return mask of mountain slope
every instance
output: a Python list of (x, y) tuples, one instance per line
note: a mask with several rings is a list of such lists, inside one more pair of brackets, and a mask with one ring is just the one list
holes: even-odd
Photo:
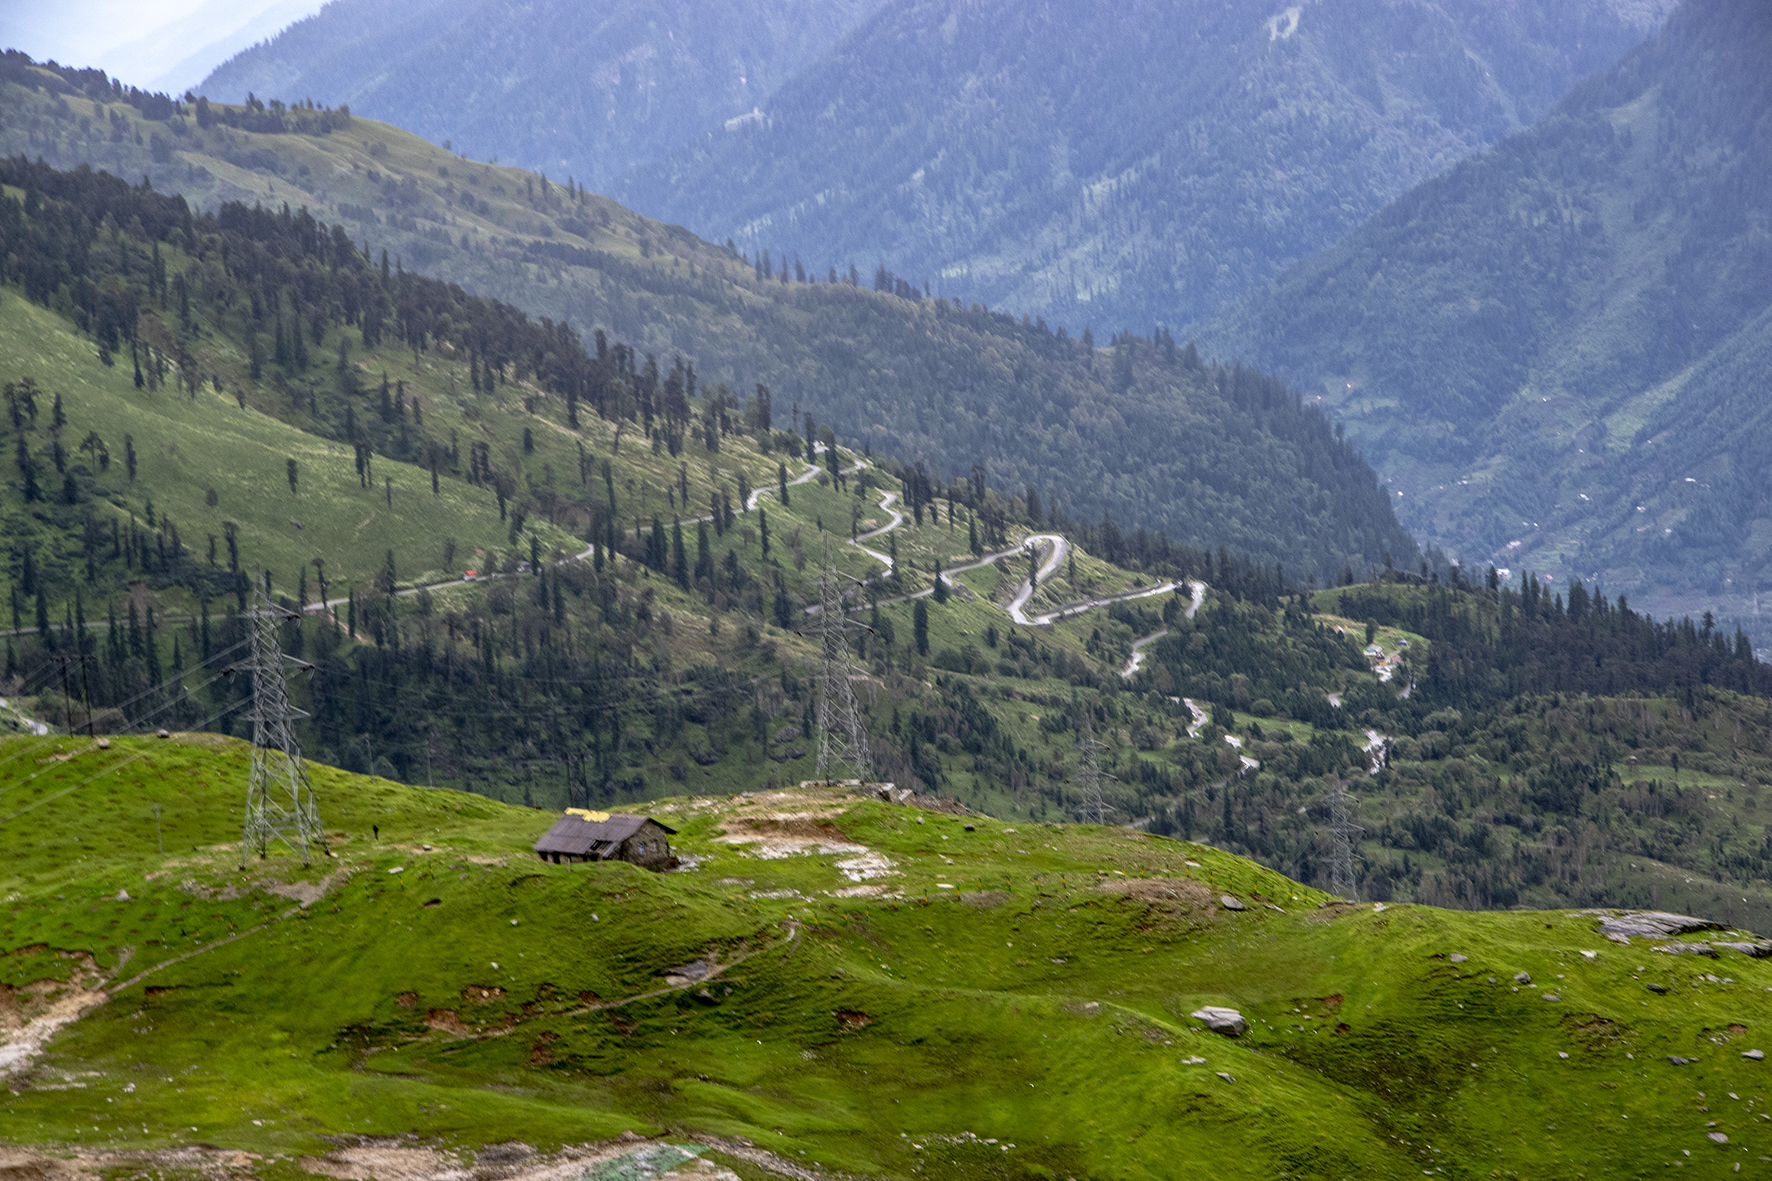
[(603, 190), (613, 178), (721, 120), (744, 113), (836, 41), (874, 8), (878, 0), (682, 0), (590, 6), (557, 0), (530, 3), (502, 0), (340, 0), (215, 68), (198, 90), (235, 103), (252, 91), (262, 98), (342, 104), (478, 158), (494, 157)]
[(1758, 616), (1756, 596), (1772, 574), (1772, 504), (1767, 503), (1766, 358), (1772, 347), (1772, 92), (1764, 66), (1772, 52), (1772, 11), (1757, 3), (1704, 3), (1685, 6), (1656, 39), (1575, 93), (1536, 127), (1410, 193), (1341, 245), (1222, 314), (1200, 332), (1208, 351), (1256, 359), (1321, 397), (1392, 482), (1403, 519), (1468, 560), (1581, 574), (1661, 608)]
[(796, 253), (810, 266), (884, 265), (945, 293), (1100, 330), (1187, 323), (1335, 241), (1411, 185), (1532, 121), (1583, 75), (1611, 62), (1645, 36), (1668, 5), (1531, 3), (1502, 6), (1465, 0), (1375, 0), (1285, 8), (1246, 2), (1130, 3), (1107, 10), (1079, 4), (896, 0), (766, 102), (761, 119), (715, 128), (664, 162), (642, 168), (612, 192), (631, 206), (750, 248)]
[[(813, 412), (847, 440), (935, 468), (940, 483), (976, 476), (1020, 498), (1031, 488), (1078, 519), (1114, 518), (1202, 546), (1226, 545), (1307, 576), (1332, 577), (1345, 565), (1378, 568), (1387, 554), (1410, 567), (1418, 554), (1363, 462), (1314, 411), (1253, 371), (1206, 367), (1170, 341), (1127, 337), (1107, 350), (974, 306), (921, 298), (905, 284), (897, 295), (767, 272), (678, 228), (636, 216), (614, 202), (510, 168), (469, 162), (395, 129), (360, 118), (331, 131), (341, 112), (251, 110), (210, 105), (181, 114), (139, 97), (148, 120), (99, 77), (66, 78), (21, 64), (18, 83), (0, 83), (0, 152), (40, 156), (64, 168), (85, 163), (186, 194), (205, 209), (230, 201), (303, 204), (342, 222), (349, 238), (448, 281), (571, 326), (588, 342), (596, 331), (634, 345), (639, 370), (650, 352), (665, 373), (675, 353), (692, 362), (704, 383), (725, 382), (734, 399), (750, 398), (759, 383), (771, 387), (777, 422)], [(244, 129), (299, 124), (310, 133)]]
[[(652, 1177), (693, 1152), (710, 1158), (680, 1176), (1001, 1178), (1162, 1176), (1184, 1158), (1212, 1177), (1341, 1176), (1400, 1178), (1467, 1161), (1517, 1175), (1610, 1175), (1687, 1160), (1723, 1171), (1772, 1151), (1763, 1120), (1756, 1014), (1772, 968), (1735, 950), (1673, 957), (1649, 949), (1752, 940), (1743, 932), (1610, 942), (1594, 913), (1465, 914), (1422, 907), (1324, 904), (1325, 896), (1218, 849), (1109, 828), (1015, 825), (810, 789), (655, 801), (687, 871), (654, 875), (622, 863), (571, 867), (538, 863), (527, 850), (554, 815), (315, 768), (332, 856), (307, 869), (281, 851), (239, 873), (235, 807), (247, 757), (240, 743), (183, 738), (54, 743), (61, 782), (31, 783), (19, 740), (1, 744), (0, 791), (34, 801), (3, 880), (14, 902), (0, 929), (0, 981), (12, 1018), (63, 1017), (0, 1096), (15, 1168), (38, 1169), (73, 1151), (104, 1166), (214, 1168), (242, 1149), (297, 1171), (378, 1175), (398, 1134), (402, 1176), (430, 1179), (473, 1160), (522, 1181), (566, 1173)], [(102, 857), (78, 854), (95, 797), (119, 815)], [(1208, 1032), (1195, 1011), (1232, 1006), (1248, 1025), (1235, 1039)], [(637, 1155), (635, 1136), (688, 1147), (662, 1164)], [(593, 1140), (563, 1161), (536, 1156)], [(126, 767), (127, 801), (106, 792)]]

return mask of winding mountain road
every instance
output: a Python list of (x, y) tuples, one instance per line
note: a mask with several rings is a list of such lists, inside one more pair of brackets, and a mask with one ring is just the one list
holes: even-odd
[[(1131, 678), (1143, 663), (1145, 646), (1169, 634), (1169, 628), (1163, 628), (1134, 642), (1128, 661), (1121, 671), (1122, 678)], [(1203, 603), (1207, 585), (1197, 579), (1188, 581), (1192, 598), (1189, 606), (1185, 611), (1185, 617), (1192, 620)]]

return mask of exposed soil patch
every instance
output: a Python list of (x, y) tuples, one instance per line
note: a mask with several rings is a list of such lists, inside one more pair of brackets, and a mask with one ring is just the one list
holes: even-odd
[(90, 953), (59, 953), (78, 962), (68, 980), (39, 980), (18, 988), (0, 985), (0, 1073), (0, 1078), (10, 1077), (23, 1071), (42, 1051), (44, 1044), (55, 1032), (109, 998), (98, 986), (104, 978)]
[(180, 890), (197, 898), (208, 901), (234, 901), (258, 890), (296, 902), (304, 908), (321, 899), (335, 887), (348, 879), (353, 871), (348, 868), (340, 868), (329, 873), (316, 882), (285, 882), (268, 878), (249, 882), (232, 882), (220, 887), (206, 886), (194, 879), (188, 879), (180, 883)]
[(429, 1010), (424, 1019), (424, 1024), (431, 1029), (457, 1036), (465, 1037), (477, 1035), (480, 1031), (464, 1022), (454, 1010), (444, 1009)]

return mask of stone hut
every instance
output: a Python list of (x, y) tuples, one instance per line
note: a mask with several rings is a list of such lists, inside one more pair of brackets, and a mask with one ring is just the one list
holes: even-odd
[(668, 837), (677, 831), (646, 816), (570, 809), (532, 846), (539, 858), (555, 864), (623, 860), (657, 872), (673, 868), (679, 863), (669, 847)]

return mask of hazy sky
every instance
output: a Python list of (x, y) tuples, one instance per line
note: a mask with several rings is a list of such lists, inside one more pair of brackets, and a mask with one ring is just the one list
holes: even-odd
[(65, 65), (101, 67), (130, 85), (179, 91), (195, 85), (226, 58), (320, 8), (324, 0), (26, 0), (0, 4), (0, 47), (20, 49), (39, 60), (53, 59)]

